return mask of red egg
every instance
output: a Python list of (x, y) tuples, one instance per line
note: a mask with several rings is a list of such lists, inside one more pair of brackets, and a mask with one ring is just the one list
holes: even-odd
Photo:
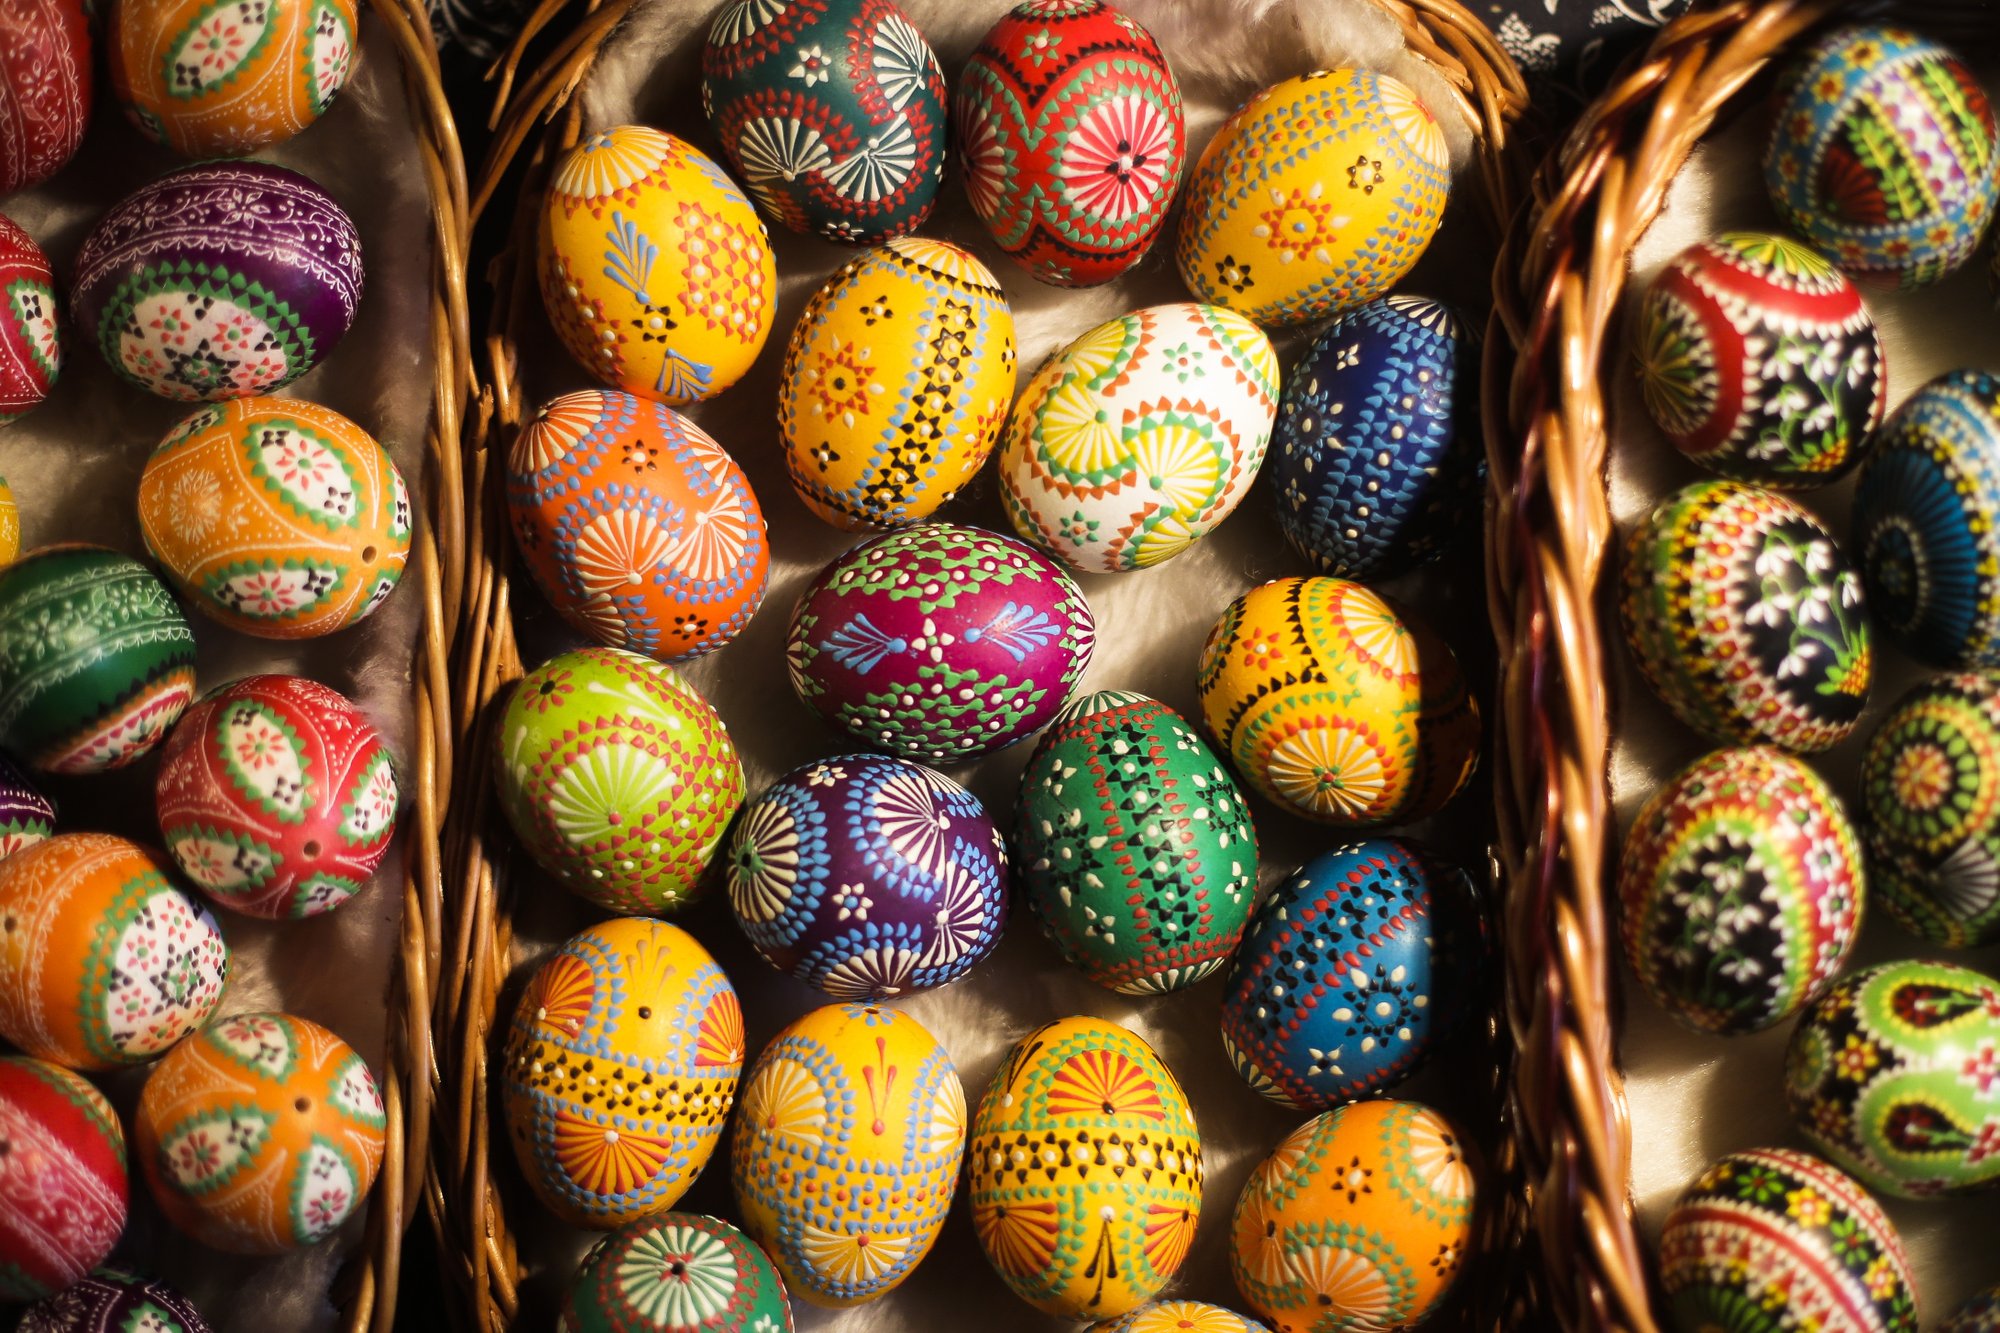
[(127, 1217), (128, 1187), (124, 1135), (112, 1107), (88, 1080), (61, 1067), (25, 1056), (0, 1057), (0, 1162), (0, 1303), (36, 1300), (70, 1286), (106, 1258), (122, 1233)]
[(164, 842), (185, 875), (215, 902), (245, 914), (268, 918), (307, 917), (330, 911), (364, 888), (391, 844), (399, 791), (391, 757), (379, 733), (355, 705), (330, 688), (296, 676), (266, 675), (241, 679), (211, 693), (188, 710), (166, 744), (156, 785), (157, 812)]
[(93, 72), (90, 35), (81, 0), (0, 0), (0, 32), (7, 36), (0, 44), (0, 196), (49, 180), (71, 159), (82, 139), (89, 119)]
[[(42, 402), (59, 378), (62, 357), (52, 268), (42, 250), (28, 233), (4, 214), (0, 214), (0, 426), (10, 422)], [(0, 0), (2, 14), (7, 0)]]

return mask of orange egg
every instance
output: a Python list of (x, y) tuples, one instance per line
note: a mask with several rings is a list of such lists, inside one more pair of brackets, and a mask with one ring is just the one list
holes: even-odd
[(31, 1056), (83, 1070), (103, 1070), (153, 1059), (205, 1022), (222, 996), (231, 956), (214, 918), (200, 902), (168, 880), (169, 864), (162, 854), (108, 834), (73, 833), (39, 842), (0, 860), (0, 1036)]
[(395, 589), (407, 561), (411, 537), (411, 502), (404, 480), (385, 449), (366, 431), (337, 412), (303, 400), (267, 396), (226, 401), (197, 411), (176, 425), (150, 457), (140, 479), (138, 509), (144, 544), (177, 588), (216, 621), (247, 634), (282, 639), (313, 637), (337, 631), (367, 616)]
[(273, 1254), (319, 1242), (356, 1211), (374, 1183), (384, 1149), (385, 1104), (370, 1067), (344, 1040), (318, 1024), (280, 1013), (252, 1013), (220, 1019), (175, 1049), (152, 1071), (142, 1092), (135, 1127), (135, 1150), (152, 1194), (173, 1225), (211, 1247), (241, 1254)]

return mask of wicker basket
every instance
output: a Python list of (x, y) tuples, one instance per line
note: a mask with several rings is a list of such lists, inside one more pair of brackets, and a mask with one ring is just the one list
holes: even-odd
[(1606, 481), (1609, 409), (1631, 258), (1696, 142), (1743, 103), (1744, 88), (1833, 19), (1899, 16), (1960, 46), (1990, 56), (2000, 32), (1985, 0), (1863, 7), (1831, 0), (1738, 1), (1693, 11), (1668, 25), (1595, 102), (1535, 177), (1529, 212), (1510, 234), (1496, 274), (1496, 306), (1487, 342), (1488, 598), (1501, 664), (1495, 713), (1496, 787), (1505, 906), (1506, 1008), (1516, 1044), (1513, 1107), (1539, 1262), (1553, 1314), (1569, 1329), (1645, 1331), (1663, 1327), (1630, 1198), (1632, 1137), (1617, 1046), (1618, 938), (1612, 868), (1616, 828), (1609, 783), (1612, 664), (1600, 590), (1613, 535)]
[[(494, 1160), (512, 1155), (494, 1136), (491, 1068), (496, 1007), (509, 974), (513, 907), (507, 877), (511, 838), (490, 797), (489, 754), (478, 746), (456, 772), (443, 849), (447, 874), (457, 890), (447, 909), (448, 948), (439, 985), (437, 1075), (446, 1116), (432, 1147), (431, 1204), (454, 1291), (454, 1314), (481, 1330), (500, 1330), (514, 1325), (523, 1270), (506, 1215)], [(504, 505), (504, 464), (508, 446), (529, 410), (517, 357), (521, 333), (543, 318), (532, 265), (538, 208), (515, 207), (508, 237), (488, 268), (494, 305), (468, 408), (464, 458), (467, 492), (478, 500), (465, 516), (467, 579), (458, 630), (456, 721), (460, 737), (479, 735), (499, 696), (523, 671), (510, 602), (511, 545)], [(492, 143), (475, 178), (472, 213), (475, 224), (496, 201), (538, 198), (553, 161), (580, 139), (582, 127), (578, 95), (615, 30), (641, 0), (542, 0), (493, 74), (497, 84)], [(1476, 217), (1487, 236), (1499, 237), (1525, 194), (1527, 170), (1518, 142), (1529, 99), (1521, 75), (1490, 32), (1459, 0), (1357, 0), (1391, 16), (1410, 51), (1436, 68), (1455, 104), (1433, 109), (1468, 125), (1476, 141)], [(1479, 1327), (1519, 1326), (1536, 1299), (1507, 1258), (1526, 1220), (1518, 1189), (1492, 1189), (1502, 1202), (1481, 1212), (1483, 1264), (1469, 1275), (1471, 1322)], [(1497, 998), (1487, 1024), (1492, 1114), (1501, 1118), (1510, 1052)], [(1495, 1186), (1512, 1185), (1514, 1150), (1504, 1131), (1489, 1153)], [(546, 51), (538, 66), (524, 73), (530, 49)]]

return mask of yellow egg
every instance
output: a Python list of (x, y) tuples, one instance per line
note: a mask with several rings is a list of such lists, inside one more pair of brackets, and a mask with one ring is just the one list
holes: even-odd
[(537, 267), (545, 306), (557, 333), (572, 356), (603, 383), (676, 406), (715, 396), (747, 372), (767, 340), (774, 316), (775, 266), (765, 226), (743, 193), (714, 162), (677, 137), (649, 127), (632, 125), (606, 129), (581, 142), (557, 164), (546, 199)]
[(768, 1045), (744, 1082), (732, 1151), (732, 1179), (744, 1229), (774, 1259), (790, 1294), (820, 1306), (847, 1307), (873, 1300), (899, 1285), (931, 1249), (948, 1212), (963, 1154), (966, 1128), (964, 1091), (947, 1051), (913, 1017), (877, 1005), (837, 1004), (812, 1011), (781, 1032)]
[(1199, 301), (1228, 306), (1267, 326), (1296, 325), (1323, 319), (1387, 292), (1418, 261), (1439, 226), (1450, 180), (1449, 151), (1440, 125), (1408, 86), (1371, 70), (1341, 69), (1285, 80), (1258, 93), (1219, 129), (1192, 173), (1175, 256), (1184, 281)]
[(513, 1015), (502, 1066), (503, 1110), (520, 1166), (542, 1202), (569, 1224), (605, 1230), (669, 1210), (695, 1181), (718, 1144), (742, 1073), (743, 1021), (735, 990), (705, 948), (680, 927), (644, 918), (619, 918), (598, 923), (567, 940), (533, 975)]
[(790, 339), (781, 378), (779, 421), (790, 479), (801, 500), (826, 522), (847, 530), (876, 530), (916, 521), (937, 511), (981, 468), (997, 441), (1013, 393), (1016, 358), (1011, 312), (994, 275), (967, 251), (945, 242), (903, 237), (865, 253), (835, 273), (810, 300)]
[(20, 550), (20, 521), (17, 503), (11, 488), (4, 478), (0, 478), (0, 565), (11, 563), (18, 555)]
[(991, 1264), (1015, 1293), (1045, 1313), (1076, 1320), (1114, 1319), (1152, 1299), (1178, 1271), (1194, 1238), (1204, 1173), (1198, 1133), (1187, 1097), (1157, 1054), (1139, 1037), (1116, 1023), (1075, 1016), (1034, 1031), (1015, 1044), (981, 1102), (972, 1122), (968, 1187), (975, 1232)]

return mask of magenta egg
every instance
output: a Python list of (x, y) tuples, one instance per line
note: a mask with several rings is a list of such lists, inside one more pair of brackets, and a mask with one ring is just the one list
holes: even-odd
[(81, 0), (0, 0), (0, 98), (0, 197), (43, 182), (65, 166), (77, 150), (87, 128), (92, 95), (93, 73), (90, 30)]
[(0, 1153), (0, 1303), (35, 1300), (68, 1287), (104, 1260), (120, 1237), (127, 1219), (128, 1187), (125, 1138), (114, 1110), (94, 1085), (77, 1073), (36, 1058), (0, 1056), (0, 1142), (7, 1150)]
[(44, 400), (60, 376), (61, 346), (53, 272), (45, 254), (29, 234), (5, 215), (0, 213), (0, 426), (19, 417)]
[(798, 696), (830, 723), (866, 745), (932, 764), (967, 759), (1011, 745), (1047, 725), (1069, 698), (1089, 663), (1096, 630), (1088, 604), (1074, 580), (1048, 556), (1019, 541), (977, 528), (935, 522), (916, 525), (859, 544), (827, 566), (802, 594), (792, 616), (786, 651), (790, 678)]

